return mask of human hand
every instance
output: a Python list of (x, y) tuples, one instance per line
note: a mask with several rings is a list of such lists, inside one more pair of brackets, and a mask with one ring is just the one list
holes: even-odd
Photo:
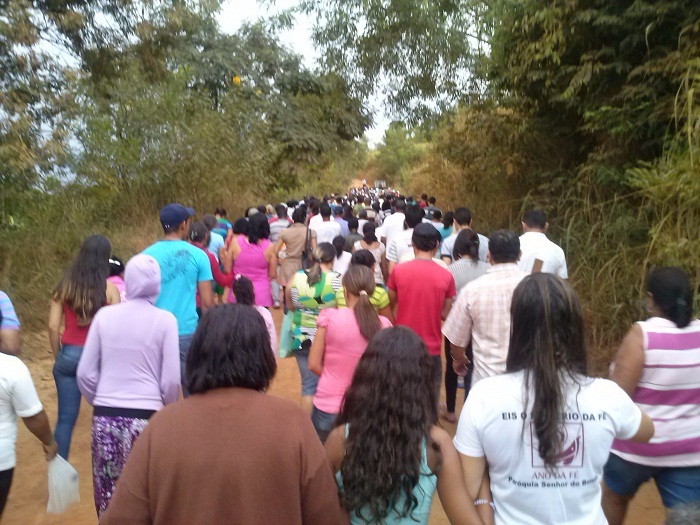
[(47, 444), (42, 443), (42, 447), (44, 451), (46, 461), (49, 461), (55, 457), (57, 453), (57, 443), (53, 439), (50, 444), (46, 445)]
[(455, 360), (452, 364), (454, 372), (459, 376), (463, 376), (462, 377), (466, 376), (468, 368), (468, 361), (467, 363), (463, 363)]

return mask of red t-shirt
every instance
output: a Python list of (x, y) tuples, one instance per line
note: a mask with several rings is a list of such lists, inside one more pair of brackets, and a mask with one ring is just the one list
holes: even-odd
[(414, 330), (422, 339), (426, 345), (430, 355), (441, 355), (441, 314), (445, 299), (456, 296), (455, 284), (451, 273), (431, 260), (418, 259), (398, 264), (394, 267), (386, 285), (397, 294), (396, 325), (406, 326)]

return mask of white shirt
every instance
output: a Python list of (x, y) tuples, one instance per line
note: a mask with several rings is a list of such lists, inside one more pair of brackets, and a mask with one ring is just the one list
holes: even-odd
[[(454, 261), (453, 253), (454, 245), (459, 232), (460, 231), (456, 231), (442, 241), (441, 250), (441, 257), (448, 257)], [(487, 263), (487, 256), (489, 244), (489, 239), (481, 234), (477, 234), (479, 239), (479, 260)]]
[(323, 220), (320, 214), (315, 214), (309, 221), (309, 225), (312, 229), (320, 223), (324, 221)]
[[(369, 221), (366, 219), (358, 219), (358, 227), (357, 232), (361, 234), (362, 235), (364, 235), (364, 225), (368, 223)], [(376, 235), (376, 230), (375, 233)]]
[(386, 257), (387, 261), (397, 263), (401, 262), (403, 256), (409, 253), (413, 253), (412, 236), (413, 232), (413, 228), (410, 228), (399, 233), (393, 236), (391, 241), (387, 244)]
[(471, 388), (461, 414), (454, 440), (457, 452), (470, 457), (486, 457), (495, 507), (495, 524), (534, 524), (602, 525), (607, 523), (602, 510), (600, 481), (614, 438), (629, 439), (639, 430), (642, 413), (616, 383), (603, 379), (579, 378), (580, 388), (572, 382), (564, 411), (565, 419), (562, 429), (565, 436), (560, 460), (552, 471), (548, 471), (539, 455), (534, 427), (528, 414), (532, 411), (533, 393), (529, 395), (529, 407), (524, 411), (523, 392), (524, 372), (519, 372), (486, 379)]
[(540, 232), (527, 232), (520, 236), (520, 247), (522, 254), (518, 264), (519, 268), (526, 273), (532, 273), (535, 259), (543, 261), (541, 273), (552, 273), (564, 279), (568, 278), (567, 266), (563, 249), (548, 239), (544, 233)]
[(404, 213), (396, 212), (386, 217), (383, 222), (381, 229), (381, 235), (387, 239), (385, 244), (388, 248), (389, 244), (394, 237), (396, 235), (404, 231), (404, 225), (405, 217)]
[(340, 257), (336, 257), (333, 264), (333, 271), (337, 272), (342, 275), (346, 273), (349, 266), (352, 258), (352, 254), (348, 252), (343, 251)]
[(317, 244), (324, 242), (332, 243), (333, 239), (337, 236), (341, 235), (341, 227), (339, 223), (332, 220), (328, 221), (321, 221), (314, 224), (310, 224), (310, 228), (316, 232), (317, 238)]
[(44, 409), (38, 397), (28, 369), (19, 358), (0, 353), (0, 471), (8, 470), (14, 468), (16, 463), (15, 452), (15, 445), (17, 430), (17, 416), (24, 418), (35, 416)]

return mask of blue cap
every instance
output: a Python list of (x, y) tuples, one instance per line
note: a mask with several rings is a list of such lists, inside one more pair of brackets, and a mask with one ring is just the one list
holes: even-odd
[(177, 203), (171, 203), (162, 208), (159, 213), (159, 219), (164, 229), (172, 229), (176, 227), (184, 221), (195, 214), (194, 209), (185, 207)]

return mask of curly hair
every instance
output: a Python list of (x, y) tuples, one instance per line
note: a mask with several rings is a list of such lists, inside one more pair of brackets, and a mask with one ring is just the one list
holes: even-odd
[(236, 300), (236, 303), (251, 306), (255, 306), (255, 293), (253, 283), (246, 277), (238, 274), (232, 285), (232, 291)]
[[(343, 485), (341, 500), (347, 510), (372, 523), (382, 523), (390, 512), (395, 512), (402, 517), (411, 517), (419, 502), (413, 492), (420, 479), (424, 445), (433, 447), (440, 457), (438, 445), (430, 438), (430, 429), (437, 423), (436, 398), (433, 383), (433, 365), (422, 340), (410, 329), (401, 326), (380, 330), (370, 341), (356, 368), (351, 384), (346, 393), (341, 410), (336, 420), (336, 426), (348, 425), (349, 430), (345, 442), (345, 455), (340, 467)], [(398, 505), (403, 497), (403, 506)]]

